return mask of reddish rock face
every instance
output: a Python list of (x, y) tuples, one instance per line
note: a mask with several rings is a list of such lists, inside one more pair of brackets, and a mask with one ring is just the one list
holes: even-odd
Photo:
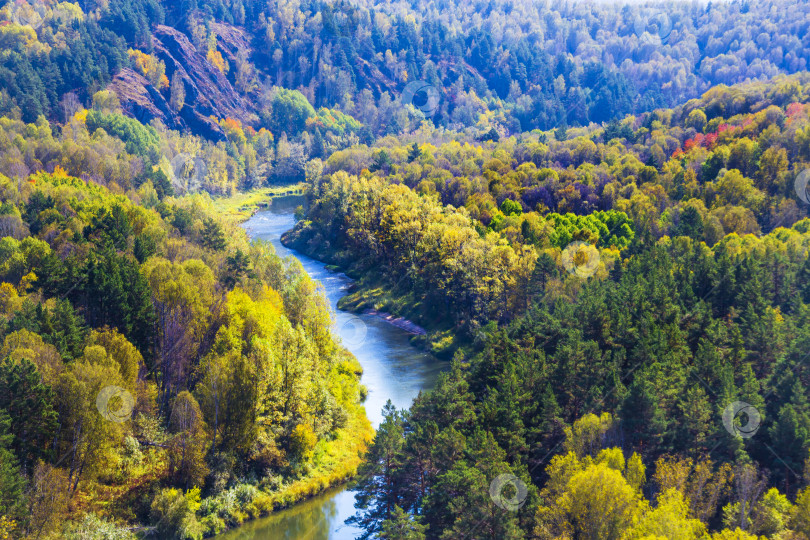
[[(222, 118), (229, 117), (239, 120), (245, 124), (254, 124), (258, 117), (253, 113), (247, 100), (237, 92), (229, 80), (200, 53), (184, 34), (168, 26), (158, 25), (154, 31), (154, 54), (166, 64), (166, 76), (171, 80), (178, 72), (184, 84), (186, 97), (184, 106), (178, 113), (169, 106), (169, 89), (157, 90), (144, 77), (128, 67), (117, 74), (109, 86), (118, 96), (124, 110), (127, 114), (145, 123), (157, 118), (169, 128), (191, 132), (213, 140), (225, 140), (225, 133), (211, 117)], [(216, 23), (212, 26), (218, 37), (219, 50), (233, 67), (239, 54), (247, 55), (250, 51), (248, 40), (242, 31), (226, 24)]]

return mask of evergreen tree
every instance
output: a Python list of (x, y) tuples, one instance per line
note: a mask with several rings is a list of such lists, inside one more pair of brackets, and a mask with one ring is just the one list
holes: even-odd
[(360, 480), (356, 486), (355, 506), (359, 511), (346, 522), (357, 525), (364, 530), (359, 539), (366, 540), (373, 537), (382, 531), (384, 521), (395, 519), (395, 512), (405, 486), (400, 484), (403, 472), (400, 454), (404, 442), (405, 414), (397, 410), (389, 399), (383, 410), (383, 420), (366, 455), (366, 459), (358, 472)]
[(222, 227), (220, 223), (208, 217), (203, 224), (203, 229), (201, 233), (203, 246), (214, 251), (222, 251), (227, 245)]
[(8, 358), (0, 362), (0, 410), (5, 410), (10, 418), (8, 433), (13, 437), (10, 446), (26, 471), (39, 459), (49, 456), (52, 445), (53, 436), (57, 423), (57, 415), (53, 407), (54, 394), (50, 387), (43, 383), (35, 364), (25, 359), (16, 362)]

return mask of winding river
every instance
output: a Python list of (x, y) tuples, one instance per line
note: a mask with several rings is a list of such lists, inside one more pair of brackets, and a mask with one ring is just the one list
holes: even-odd
[[(438, 375), (447, 364), (411, 346), (408, 333), (373, 315), (357, 316), (337, 309), (337, 302), (343, 296), (352, 280), (343, 274), (327, 270), (325, 264), (282, 246), (279, 237), (294, 226), (293, 209), (304, 201), (302, 197), (287, 197), (273, 200), (271, 209), (257, 213), (243, 225), (252, 238), (270, 241), (279, 255), (296, 257), (311, 277), (323, 285), (325, 295), (335, 311), (336, 322), (334, 332), (342, 339), (344, 344), (358, 359), (364, 369), (362, 380), (368, 389), (368, 395), (365, 405), (368, 417), (376, 429), (382, 418), (381, 409), (390, 398), (397, 408), (408, 408), (421, 389), (432, 388)], [(354, 514), (354, 493), (344, 488), (336, 488), (319, 496), (267, 517), (250, 522), (217, 538), (224, 540), (353, 540), (361, 531), (343, 523), (345, 519)]]

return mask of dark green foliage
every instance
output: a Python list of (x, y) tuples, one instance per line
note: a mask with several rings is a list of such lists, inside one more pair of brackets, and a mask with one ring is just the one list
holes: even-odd
[(140, 349), (145, 358), (149, 357), (154, 344), (153, 339), (155, 316), (147, 283), (139, 271), (137, 262), (128, 255), (121, 255), (110, 249), (106, 249), (81, 260), (73, 256), (63, 261), (52, 257), (41, 278), (40, 282), (47, 295), (67, 299), (77, 308), (88, 325), (92, 327), (108, 326), (116, 328)]
[(192, 216), (189, 210), (185, 208), (174, 208), (174, 215), (171, 222), (174, 227), (176, 227), (181, 234), (185, 234), (188, 230), (192, 223)]
[(157, 246), (153, 237), (145, 235), (139, 235), (135, 237), (133, 248), (133, 255), (135, 256), (139, 263), (143, 263), (150, 256), (156, 252)]
[[(756, 252), (730, 259), (722, 249), (708, 257), (701, 243), (685, 238), (671, 244), (656, 246), (637, 254), (607, 281), (589, 281), (574, 302), (539, 303), (504, 329), (490, 327), (481, 351), (456, 360), (452, 375), (441, 378), (435, 391), (419, 396), (407, 417), (394, 416), (390, 411), (377, 439), (388, 449), (384, 463), (375, 453), (374, 479), (361, 484), (360, 515), (352, 519), (370, 530), (380, 530), (380, 523), (406, 525), (408, 520), (394, 512), (396, 504), (428, 527), (428, 537), (459, 537), (483, 522), (501, 538), (529, 536), (533, 527), (519, 515), (509, 523), (510, 514), (480, 512), (488, 497), (477, 500), (497, 471), (528, 469), (534, 485), (543, 486), (545, 469), (553, 455), (562, 452), (563, 428), (589, 412), (611, 412), (617, 423), (597, 444), (632, 449), (650, 464), (663, 455), (708, 456), (717, 463), (751, 462), (769, 474), (769, 483), (791, 492), (801, 485), (794, 473), (802, 470), (810, 444), (810, 409), (806, 381), (807, 307), (802, 303), (798, 311), (791, 299), (796, 293), (793, 277), (804, 271), (805, 257), (786, 259), (780, 252)], [(721, 414), (734, 400), (752, 404), (766, 421), (752, 439), (735, 438), (723, 425)], [(786, 293), (764, 285), (775, 269), (794, 287)], [(781, 309), (782, 326), (768, 326), (761, 339), (759, 329), (773, 308)], [(541, 264), (536, 280), (543, 280), (549, 264)], [(532, 507), (531, 483), (527, 482), (530, 494), (525, 509)], [(788, 335), (795, 336), (789, 347), (782, 340)]]
[(153, 186), (157, 193), (160, 200), (162, 200), (167, 196), (174, 196), (174, 190), (170, 181), (162, 169), (159, 168), (152, 174), (151, 179)]
[(410, 162), (415, 160), (422, 156), (422, 152), (418, 144), (415, 142), (411, 144), (408, 150), (408, 161)]
[(8, 518), (23, 521), (25, 514), (25, 496), (24, 491), (26, 484), (25, 478), (20, 473), (18, 461), (11, 448), (15, 436), (11, 432), (11, 418), (5, 410), (0, 409), (0, 516), (7, 516)]
[(226, 243), (224, 233), (221, 225), (212, 219), (207, 219), (203, 224), (203, 229), (201, 233), (202, 237), (202, 245), (207, 248), (216, 251), (221, 251), (226, 247)]
[(234, 254), (227, 257), (226, 262), (226, 272), (222, 282), (230, 289), (244, 277), (252, 277), (254, 274), (249, 257), (241, 250), (237, 250)]
[(406, 487), (402, 481), (403, 472), (400, 454), (403, 444), (405, 416), (403, 412), (397, 410), (389, 400), (383, 410), (383, 421), (379, 427), (374, 441), (368, 451), (365, 462), (359, 472), (360, 481), (357, 485), (356, 506), (361, 512), (347, 521), (361, 527), (364, 531), (360, 538), (364, 540), (372, 537), (381, 531), (384, 521), (392, 519), (396, 506), (404, 504), (399, 495)]
[(16, 362), (10, 359), (0, 360), (0, 410), (5, 410), (10, 418), (8, 432), (13, 438), (9, 446), (20, 461), (25, 471), (39, 459), (50, 456), (52, 438), (57, 425), (57, 415), (53, 408), (53, 393), (50, 387), (43, 383), (35, 365), (26, 359)]

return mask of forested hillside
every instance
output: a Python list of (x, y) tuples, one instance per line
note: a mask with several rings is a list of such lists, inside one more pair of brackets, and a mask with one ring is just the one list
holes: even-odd
[[(0, 8), (0, 538), (200, 538), (214, 535), (353, 478), (357, 489), (355, 523), (366, 536), (392, 540), (463, 539), (810, 539), (810, 191), (810, 3), (803, 0), (657, 3), (464, 1), (460, 2), (169, 0), (7, 0)], [(332, 315), (323, 293), (294, 259), (281, 260), (268, 243), (250, 241), (236, 222), (215, 210), (230, 205), (244, 215), (262, 193), (306, 182), (307, 198), (284, 242), (355, 277), (340, 306), (410, 319), (401, 326), (421, 329), (411, 342), (451, 362), (434, 389), (421, 393), (408, 411), (389, 405), (375, 437), (364, 411), (360, 364), (331, 333)]]
[[(278, 99), (279, 87), (301, 92), (315, 108), (328, 107), (361, 123), (359, 139), (411, 131), (427, 118), (442, 126), (487, 133), (491, 128), (504, 135), (539, 128), (585, 125), (684, 102), (719, 84), (731, 84), (807, 69), (810, 58), (810, 9), (804, 1), (640, 4), (636, 5), (494, 1), (481, 10), (478, 3), (292, 2), (269, 4), (255, 0), (212, 0), (168, 2), (157, 0), (112, 1), (88, 6), (45, 0), (15, 0), (2, 8), (7, 22), (0, 28), (3, 44), (1, 113), (16, 103), (28, 123), (42, 114), (52, 120), (66, 121), (80, 105), (88, 106), (94, 92), (110, 85), (120, 96), (128, 113), (146, 122), (154, 118), (169, 126), (224, 140), (215, 118), (229, 118), (291, 138), (301, 136), (306, 115), (296, 121), (287, 101)], [(311, 125), (299, 141), (316, 157), (331, 126)]]
[(216, 216), (207, 197), (158, 197), (149, 181), (127, 197), (67, 175), (59, 166), (53, 174), (37, 173), (18, 183), (0, 176), (2, 239), (0, 243), (0, 491), (0, 536), (86, 538), (84, 531), (101, 528), (118, 539), (133, 536), (114, 522), (164, 537), (200, 538), (310, 495), (353, 474), (371, 430), (361, 404), (360, 364), (330, 336), (331, 314), (324, 298), (300, 267), (277, 258), (269, 244), (247, 242), (245, 234)]
[(731, 234), (743, 237), (790, 226), (807, 216), (807, 204), (797, 196), (793, 182), (810, 164), (809, 79), (804, 75), (776, 80), (773, 84), (714, 89), (681, 107), (624, 119), (604, 126), (553, 133), (526, 134), (494, 142), (432, 142), (433, 131), (427, 129), (406, 140), (384, 139), (375, 147), (358, 146), (334, 153), (323, 165), (324, 179), (313, 185), (311, 210), (286, 239), (299, 248), (368, 275), (366, 291), (384, 283), (386, 298), (366, 297), (364, 289), (355, 294), (357, 306), (390, 302), (391, 309), (403, 304), (425, 324), (452, 322), (452, 332), (438, 333), (432, 345), (440, 352), (447, 346), (445, 336), (475, 336), (489, 321), (508, 322), (524, 312), (538, 296), (575, 297), (582, 277), (566, 273), (565, 260), (573, 241), (588, 244), (593, 261), (588, 273), (604, 278), (627, 256), (650, 248), (661, 236), (686, 236), (712, 246)]
[(806, 537), (810, 496), (806, 479), (810, 426), (806, 370), (810, 222), (807, 218), (809, 80), (805, 74), (737, 87), (718, 87), (680, 107), (626, 118), (597, 127), (528, 134), (487, 142), (444, 141), (430, 130), (334, 153), (323, 165), (323, 177), (312, 185), (310, 210), (286, 240), (363, 276), (353, 305), (403, 311), (432, 327), (429, 343), (438, 352), (455, 352), (452, 371), (407, 411), (388, 410), (361, 476), (356, 521), (369, 533), (396, 538), (453, 538), (476, 537), (698, 538), (711, 531), (717, 538)]

